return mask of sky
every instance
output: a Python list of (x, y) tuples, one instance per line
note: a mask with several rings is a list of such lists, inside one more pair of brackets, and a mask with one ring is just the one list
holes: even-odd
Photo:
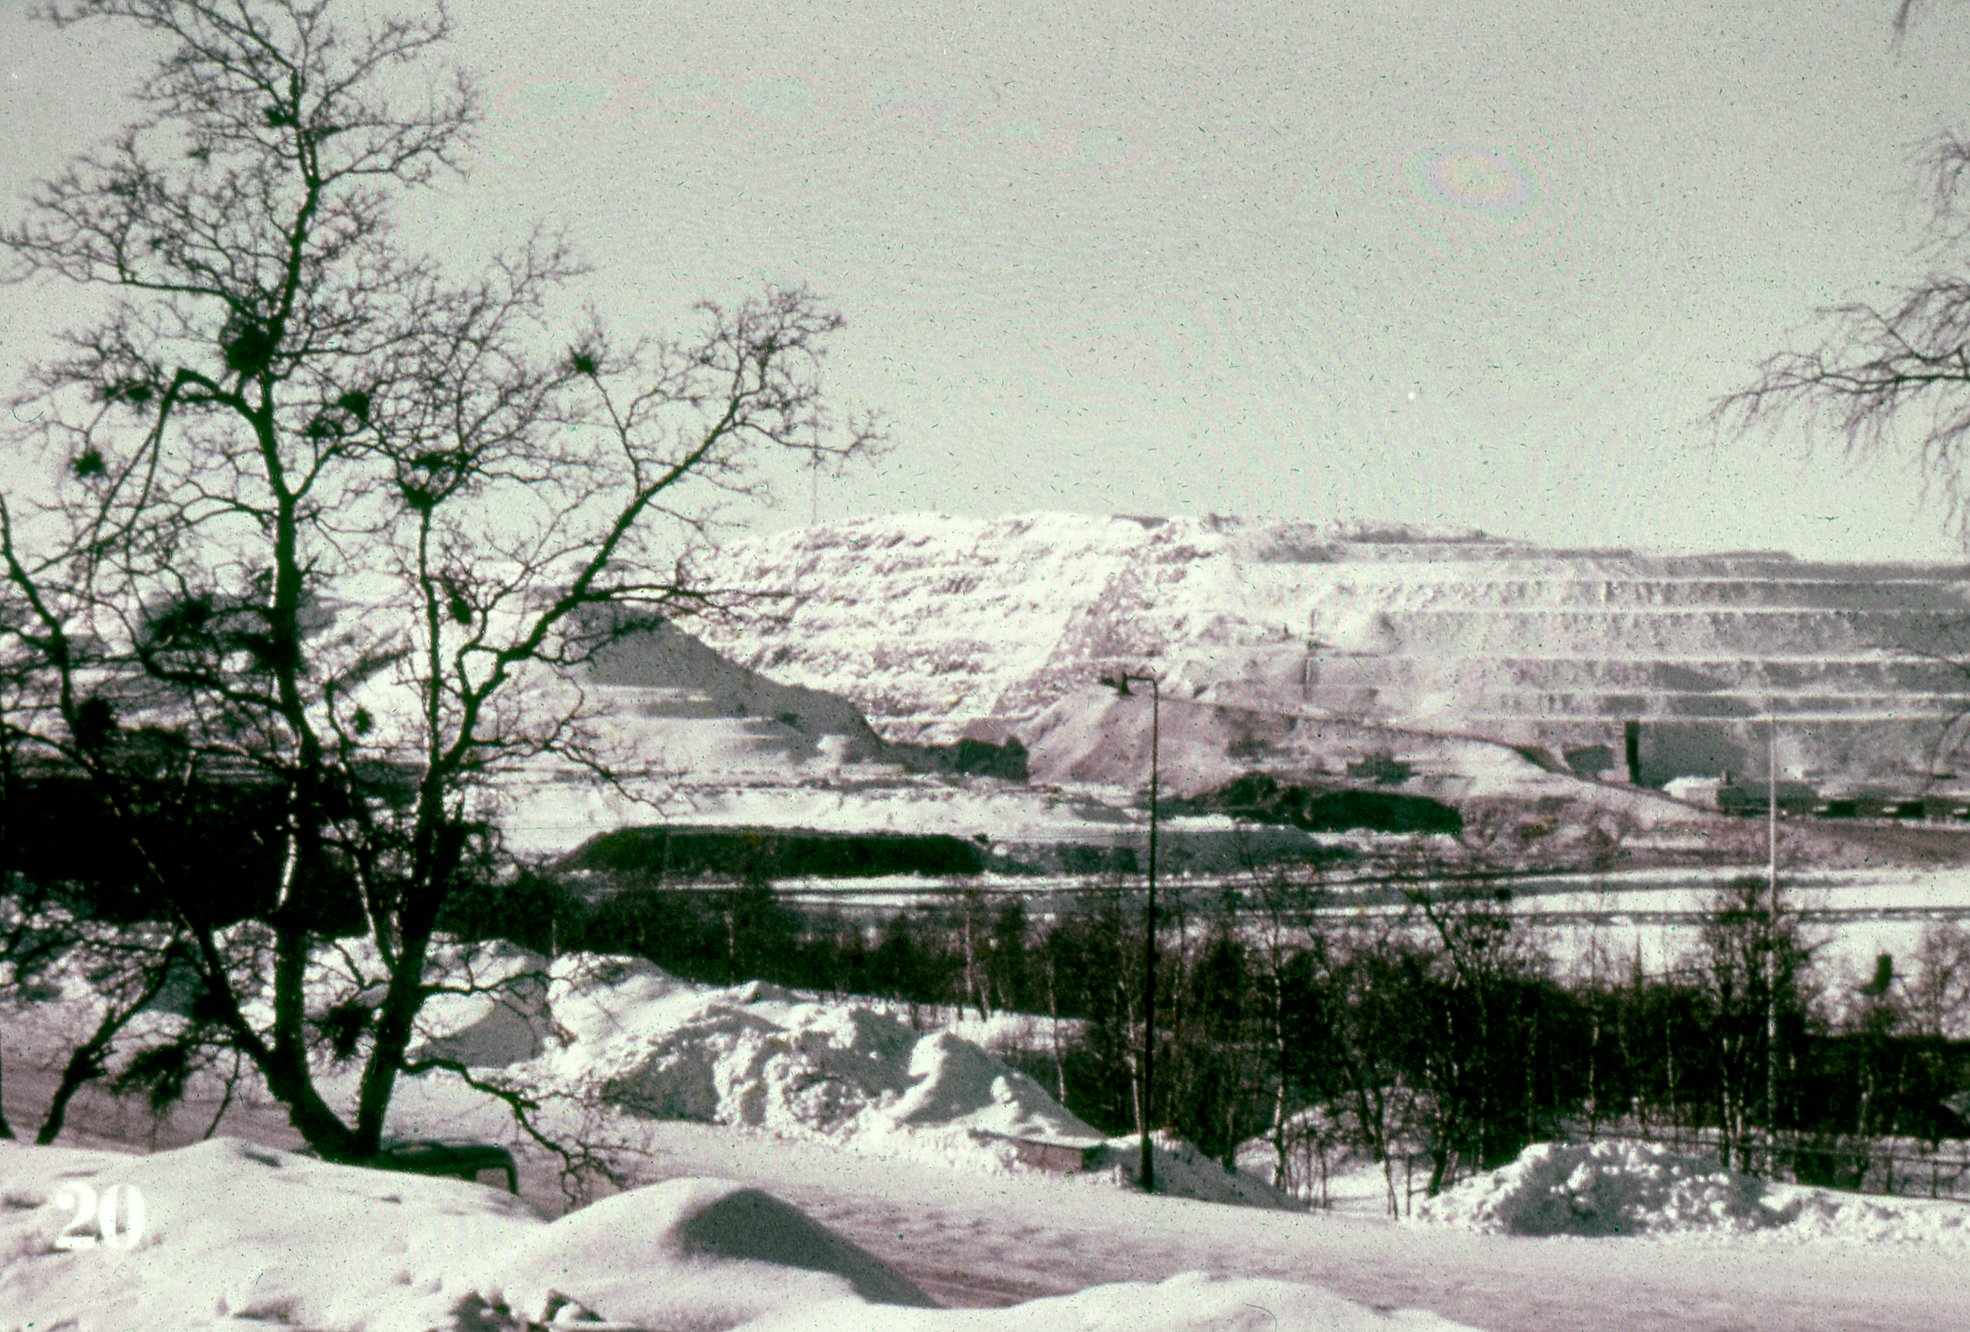
[[(1947, 127), (1970, 132), (1970, 9), (1933, 5), (1897, 50), (1891, 0), (1806, 0), (1770, 7), (1696, 1), (1520, 0), (1503, 7), (1262, 1), (1222, 7), (1127, 0), (922, 6), (855, 0), (748, 5), (600, 0), (576, 8), (485, 1), (459, 6), (456, 57), (481, 76), (490, 111), (467, 179), (450, 182), (417, 215), (432, 243), (465, 263), (541, 221), (563, 221), (594, 264), (593, 297), (622, 326), (671, 332), (698, 298), (736, 300), (765, 282), (806, 282), (848, 317), (829, 370), (837, 402), (884, 411), (896, 445), (884, 459), (814, 485), (793, 474), (763, 527), (895, 511), (1205, 513), (1446, 523), (1557, 544), (1780, 549), (1822, 558), (1951, 559), (1963, 553), (1905, 454), (1852, 461), (1787, 427), (1770, 436), (1721, 436), (1704, 418), (1715, 398), (1750, 381), (1761, 358), (1812, 337), (1815, 309), (1843, 299), (1882, 299), (1923, 272), (1919, 148)], [(55, 34), (0, 4), (0, 204), (120, 123), (141, 50), (95, 27)], [(14, 380), (56, 315), (46, 297), (0, 288), (0, 379)]]

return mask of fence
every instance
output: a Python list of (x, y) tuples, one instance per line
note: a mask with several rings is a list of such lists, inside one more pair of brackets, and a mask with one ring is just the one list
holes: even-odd
[[(1954, 1201), (1970, 1204), (1970, 1143), (1954, 1142), (1933, 1151), (1906, 1139), (1780, 1135), (1776, 1141), (1756, 1140), (1741, 1145), (1732, 1164), (1741, 1171), (1776, 1181), (1827, 1186), (1862, 1193)], [(1643, 1142), (1661, 1145), (1682, 1154), (1725, 1159), (1725, 1142), (1719, 1130), (1676, 1127), (1660, 1133), (1571, 1124), (1562, 1135), (1564, 1140)]]
[[(1935, 1152), (1907, 1139), (1828, 1138), (1797, 1136), (1773, 1142), (1759, 1141), (1744, 1145), (1732, 1165), (1740, 1172), (1779, 1182), (1807, 1184), (1875, 1195), (1924, 1198), (1970, 1205), (1970, 1143), (1952, 1142)], [(1724, 1142), (1718, 1130), (1673, 1126), (1649, 1132), (1573, 1122), (1563, 1126), (1555, 1138), (1562, 1142), (1634, 1142), (1662, 1146), (1680, 1155), (1724, 1160)], [(1416, 1202), (1426, 1196), (1433, 1161), (1429, 1153), (1412, 1147), (1393, 1152), (1389, 1181), (1399, 1214), (1411, 1215)], [(1310, 1200), (1318, 1197), (1313, 1153), (1307, 1152), (1289, 1189)], [(1454, 1163), (1443, 1187), (1449, 1188), (1479, 1172), (1464, 1163)]]

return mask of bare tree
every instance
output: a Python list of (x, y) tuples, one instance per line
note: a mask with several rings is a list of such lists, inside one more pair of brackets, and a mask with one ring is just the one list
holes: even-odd
[(1782, 896), (1775, 919), (1765, 881), (1749, 875), (1720, 888), (1702, 920), (1690, 967), (1702, 990), (1716, 1084), (1716, 1106), (1726, 1165), (1769, 1174), (1777, 1157), (1773, 1147), (1761, 1159), (1753, 1147), (1760, 1127), (1767, 1142), (1775, 1144), (1783, 1119), (1797, 1119), (1790, 1074), (1805, 1029), (1812, 969), (1811, 948), (1802, 936), (1797, 910)]
[[(37, 991), (49, 1007), (62, 1004), (65, 1034), (53, 1055), (59, 1067), (34, 1139), (43, 1146), (58, 1140), (75, 1098), (86, 1087), (112, 1073), (112, 1057), (134, 1021), (159, 998), (182, 960), (181, 940), (169, 926), (117, 926), (74, 918), (52, 902), (34, 906), (0, 897), (0, 992), (21, 1016), (32, 1012)], [(0, 1117), (0, 1137), (13, 1137), (12, 1128)]]
[[(700, 560), (719, 501), (759, 492), (758, 456), (785, 449), (831, 464), (876, 442), (870, 420), (833, 421), (818, 386), (825, 345), (842, 321), (804, 292), (776, 290), (732, 308), (702, 306), (695, 334), (672, 340), (614, 338), (592, 314), (567, 327), (558, 308), (584, 271), (558, 239), (542, 232), (462, 278), (404, 244), (391, 224), (405, 196), (459, 164), (479, 107), (469, 79), (425, 67), (450, 30), (444, 10), (337, 23), (328, 0), (61, 0), (43, 13), (57, 25), (114, 20), (145, 29), (165, 52), (139, 90), (137, 120), (34, 191), (21, 222), (0, 234), (17, 279), (102, 292), (101, 317), (72, 331), (23, 391), (7, 448), (47, 465), (46, 491), (0, 497), (1, 635), (34, 665), (38, 687), (8, 718), (37, 757), (87, 775), (109, 833), (131, 847), (146, 910), (185, 934), (212, 1021), (259, 1072), (309, 1144), (334, 1160), (372, 1157), (427, 994), (437, 919), (451, 891), (497, 858), (494, 782), (520, 764), (568, 764), (607, 779), (607, 757), (589, 730), (575, 666), (630, 615), (679, 615), (713, 595)], [(273, 793), (255, 835), (274, 851), (264, 870), (220, 904), (196, 867), (154, 852), (155, 822), (142, 817), (160, 782)], [(376, 981), (338, 1021), (361, 1063), (360, 1094), (346, 1110), (328, 1103), (310, 1062), (324, 1015), (311, 1009), (310, 966), (326, 938), (365, 934)], [(168, 738), (169, 763), (131, 761), (140, 736)]]
[[(1970, 181), (1970, 138), (1947, 132), (1930, 145), (1922, 160), (1933, 203), (1930, 233), (1918, 254), (1927, 270), (1886, 302), (1856, 301), (1821, 311), (1822, 336), (1815, 345), (1782, 351), (1764, 360), (1753, 383), (1719, 400), (1711, 416), (1718, 425), (1737, 428), (1774, 427), (1784, 421), (1799, 423), (1855, 453), (1869, 453), (1905, 443), (1915, 448), (1924, 484), (1933, 486), (1960, 532), (1970, 537), (1970, 480), (1965, 474), (1970, 433), (1970, 272), (1964, 265), (1964, 244), (1970, 237), (1965, 190)], [(1901, 42), (1923, 0), (1900, 0), (1893, 19), (1894, 41)]]
[[(1324, 892), (1318, 867), (1304, 877), (1277, 866), (1263, 871), (1254, 864), (1246, 867), (1251, 883), (1249, 902), (1255, 921), (1254, 972), (1261, 999), (1263, 1030), (1272, 1073), (1269, 1135), (1274, 1149), (1273, 1185), (1282, 1189), (1308, 1181), (1295, 1177), (1291, 1148), (1307, 1141), (1305, 1133), (1293, 1133), (1302, 1107), (1296, 1094), (1308, 1080), (1302, 1073), (1313, 1052), (1304, 1050), (1294, 1007), (1312, 1007), (1313, 987), (1303, 982), (1301, 974), (1312, 975), (1320, 963), (1306, 954), (1322, 949), (1328, 940), (1313, 922)], [(1323, 1153), (1320, 1183), (1324, 1197), (1326, 1174)]]
[(1933, 921), (1925, 925), (1915, 950), (1906, 1001), (1911, 1028), (1920, 1036), (1938, 1042), (1961, 1040), (1970, 1034), (1970, 930), (1956, 921)]

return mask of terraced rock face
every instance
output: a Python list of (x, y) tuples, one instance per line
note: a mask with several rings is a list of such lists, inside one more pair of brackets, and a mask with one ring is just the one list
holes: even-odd
[(741, 622), (692, 626), (720, 651), (775, 678), (848, 696), (891, 738), (938, 742), (1013, 731), (1101, 673), (1122, 667), (1159, 671), (1167, 698), (1293, 711), (1591, 751), (1625, 770), (1632, 726), (1641, 780), (1764, 769), (1766, 715), (1778, 716), (1782, 768), (1826, 788), (1921, 785), (1958, 763), (1954, 721), (1970, 704), (1970, 585), (1957, 566), (1816, 564), (1770, 553), (1687, 555), (1549, 549), (1464, 531), (1327, 524), (1038, 515), (992, 520), (908, 515), (793, 531), (733, 547), (713, 572), (720, 583), (778, 592), (768, 611)]

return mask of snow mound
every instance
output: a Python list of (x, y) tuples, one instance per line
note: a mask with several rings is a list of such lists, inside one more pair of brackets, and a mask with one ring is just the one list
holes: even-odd
[(891, 1124), (907, 1128), (961, 1124), (974, 1131), (1006, 1137), (1081, 1143), (1099, 1135), (1060, 1106), (1028, 1076), (1010, 1068), (970, 1040), (945, 1030), (917, 1038), (909, 1054), (909, 1074), (912, 1085), (886, 1114)]
[[(477, 1014), (459, 1010), (433, 1047), (452, 1053), (525, 1054), (529, 1035), (546, 1032), (541, 1051), (531, 1058), (499, 1059), (507, 1079), (544, 1098), (594, 1103), (634, 1116), (734, 1126), (829, 1142), (851, 1150), (971, 1169), (1017, 1169), (1023, 1143), (1080, 1152), (1086, 1177), (1131, 1187), (1138, 1158), (1135, 1138), (1109, 1139), (1061, 1106), (1038, 1082), (953, 1031), (919, 1032), (877, 1005), (807, 998), (763, 981), (722, 988), (683, 981), (640, 959), (568, 954), (552, 963), (548, 985), (494, 1002), (480, 996)], [(1208, 1201), (1289, 1208), (1294, 1202), (1255, 1177), (1226, 1170), (1179, 1139), (1159, 1135), (1156, 1146), (1158, 1191)]]
[(1868, 1245), (1950, 1246), (1970, 1249), (1970, 1210), (1955, 1202), (1891, 1197), (1865, 1197), (1829, 1189), (1767, 1182), (1723, 1168), (1712, 1160), (1680, 1156), (1659, 1145), (1630, 1142), (1531, 1146), (1513, 1164), (1467, 1182), (1416, 1208), (1419, 1220), (1527, 1236), (1685, 1235), (1757, 1232), (1766, 1239), (1785, 1241), (1829, 1240)]
[[(552, 1034), (547, 1012), (546, 958), (504, 942), (462, 946), (441, 944), (447, 954), (441, 961), (461, 983), (429, 996), (416, 1019), (421, 1043), (413, 1052), (416, 1057), (450, 1059), (475, 1067), (505, 1066), (539, 1056)], [(344, 956), (361, 959), (343, 984), (356, 984), (383, 971), (366, 939), (344, 950)]]
[[(147, 1157), (0, 1144), (0, 1328), (65, 1326), (79, 1332), (127, 1332), (131, 1329), (264, 1328), (270, 1324), (407, 1332), (454, 1325), (455, 1311), (475, 1296), (480, 1255), (502, 1251), (542, 1224), (526, 1206), (508, 1195), (457, 1181), (356, 1170), (224, 1138)], [(75, 1213), (59, 1201), (63, 1185), (86, 1184), (101, 1198), (112, 1184), (134, 1189), (142, 1201), (142, 1223), (134, 1249), (53, 1247)], [(127, 1203), (118, 1205), (121, 1221), (131, 1220)]]
[(649, 1117), (736, 1125), (890, 1150), (912, 1138), (937, 1138), (941, 1152), (986, 1140), (1025, 1138), (1094, 1148), (1103, 1136), (1059, 1105), (1032, 1079), (954, 1033), (919, 1034), (896, 1017), (865, 1004), (811, 1000), (764, 982), (720, 989), (680, 980), (641, 960), (572, 955), (555, 960), (543, 1003), (554, 1038), (539, 1056), (513, 1066), (511, 1075), (542, 1090), (593, 1094), (614, 1107)]
[(1779, 1225), (1790, 1219), (1787, 1212), (1767, 1205), (1765, 1183), (1705, 1160), (1680, 1156), (1657, 1144), (1603, 1142), (1587, 1144), (1540, 1144), (1527, 1148), (1514, 1163), (1467, 1182), (1418, 1206), (1417, 1215), (1424, 1220), (1510, 1234), (1604, 1236), (1700, 1231), (1742, 1233)]
[[(652, 1327), (733, 1327), (790, 1303), (805, 1307), (839, 1301), (930, 1307), (933, 1301), (891, 1267), (773, 1196), (726, 1180), (677, 1179), (603, 1200), (543, 1227), (527, 1239), (494, 1280), (503, 1304), (516, 1313), (545, 1322), (561, 1301), (573, 1300), (617, 1320)], [(662, 1282), (650, 1279), (653, 1264), (665, 1268)]]
[(1780, 1189), (1773, 1190), (1780, 1195), (1793, 1194), (1787, 1204), (1789, 1219), (1783, 1232), (1788, 1237), (1803, 1239), (1827, 1239), (1871, 1245), (1908, 1245), (1970, 1249), (1970, 1210), (1958, 1202), (1894, 1198), (1859, 1198), (1820, 1189)]

